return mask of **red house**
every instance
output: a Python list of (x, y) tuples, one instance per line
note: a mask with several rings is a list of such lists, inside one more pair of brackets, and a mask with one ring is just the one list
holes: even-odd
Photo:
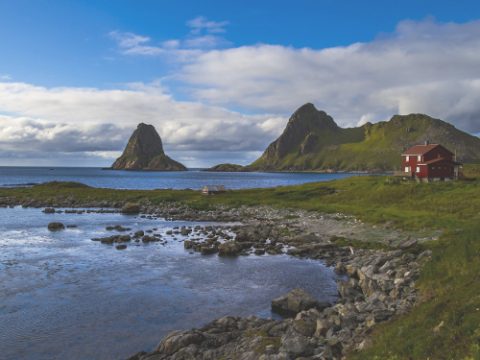
[(441, 181), (458, 179), (461, 164), (455, 161), (455, 155), (450, 151), (441, 145), (437, 144), (430, 144), (427, 142), (423, 145), (416, 145), (404, 151), (402, 155), (402, 171), (404, 175), (421, 181)]

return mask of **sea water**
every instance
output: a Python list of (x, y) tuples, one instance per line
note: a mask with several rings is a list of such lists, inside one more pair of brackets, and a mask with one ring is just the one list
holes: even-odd
[(33, 167), (0, 167), (0, 187), (28, 186), (51, 181), (74, 181), (83, 183), (94, 187), (128, 189), (200, 189), (206, 185), (225, 185), (227, 189), (256, 188), (263, 188), (301, 184), (311, 182), (326, 181), (348, 177), (354, 175), (350, 173), (341, 173), (327, 174), (321, 173), (239, 172), (208, 172), (197, 169), (186, 171), (172, 172), (122, 171), (105, 170), (98, 168), (75, 167), (67, 168), (63, 167), (57, 168)]
[[(0, 208), (0, 358), (5, 359), (103, 359), (121, 359), (141, 350), (152, 350), (163, 336), (172, 330), (198, 327), (224, 315), (271, 317), (270, 301), (296, 287), (304, 288), (323, 301), (335, 301), (337, 294), (335, 273), (318, 261), (297, 259), (286, 255), (243, 256), (228, 258), (213, 255), (205, 256), (184, 249), (181, 236), (175, 240), (165, 233), (176, 226), (207, 225), (211, 223), (156, 220), (118, 214), (43, 214), (40, 209), (23, 209)], [(104, 228), (111, 225), (121, 225), (136, 230), (156, 229), (168, 242), (164, 246), (160, 243), (129, 243), (126, 250), (116, 250), (114, 246), (102, 244), (90, 239), (114, 234)], [(51, 220), (78, 227), (56, 232), (48, 232), (47, 225)]]

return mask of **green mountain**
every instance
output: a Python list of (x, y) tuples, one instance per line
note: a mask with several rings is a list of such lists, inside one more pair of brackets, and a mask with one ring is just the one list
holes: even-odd
[(368, 123), (362, 126), (354, 128), (342, 128), (337, 125), (331, 116), (324, 112), (316, 109), (313, 104), (307, 103), (294, 112), (281, 136), (269, 145), (261, 157), (248, 166), (248, 170), (273, 171), (297, 171), (320, 170), (349, 171), (375, 171), (396, 170), (400, 169), (401, 153), (408, 147), (428, 141), (441, 144), (457, 154), (457, 159), (462, 162), (473, 163), (480, 163), (480, 139), (457, 129), (449, 123), (421, 114), (395, 115), (390, 120), (374, 124)]
[(182, 171), (187, 170), (185, 166), (167, 156), (164, 152), (161, 139), (154, 127), (155, 126), (140, 123), (132, 134), (122, 155), (113, 163), (111, 168), (117, 170), (139, 170), (162, 171)]

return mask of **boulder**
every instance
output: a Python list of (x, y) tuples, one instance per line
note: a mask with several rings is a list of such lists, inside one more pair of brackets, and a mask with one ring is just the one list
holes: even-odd
[(217, 249), (214, 247), (206, 246), (202, 246), (200, 249), (202, 255), (208, 255), (213, 254), (217, 252)]
[(119, 250), (123, 250), (127, 248), (127, 245), (123, 244), (119, 244), (121, 245), (116, 245), (116, 249)]
[(296, 316), (293, 322), (293, 327), (295, 331), (305, 336), (310, 337), (314, 334), (316, 330), (317, 320), (320, 314), (316, 309), (309, 309), (311, 310), (299, 312)]
[(122, 207), (121, 212), (121, 213), (126, 214), (136, 214), (140, 213), (140, 205), (135, 203), (127, 203)]
[(48, 224), (48, 230), (53, 231), (57, 231), (65, 229), (65, 225), (63, 223), (57, 222), (52, 222)]
[(134, 237), (143, 237), (145, 234), (143, 230), (138, 230), (140, 231), (136, 231), (134, 234)]
[(55, 209), (52, 207), (48, 207), (46, 208), (42, 211), (46, 214), (51, 214), (55, 213)]
[(112, 244), (115, 240), (117, 236), (111, 236), (107, 237), (99, 238), (94, 238), (91, 240), (95, 241), (99, 241), (103, 244)]
[(129, 235), (120, 235), (115, 238), (114, 242), (119, 243), (127, 242), (131, 241), (131, 236)]
[(107, 226), (106, 229), (108, 231), (112, 231), (114, 230), (120, 232), (125, 232), (131, 230), (130, 228), (124, 227), (121, 225), (117, 225), (113, 226)]
[(146, 243), (158, 241), (154, 236), (147, 235), (143, 236), (142, 241), (142, 242)]
[(324, 337), (329, 329), (331, 328), (332, 324), (330, 320), (326, 318), (322, 318), (324, 319), (317, 319), (316, 322), (315, 336), (318, 337)]
[(294, 334), (292, 335), (286, 334), (282, 336), (281, 341), (282, 346), (280, 347), (290, 356), (287, 358), (297, 359), (303, 356), (308, 356), (312, 355), (313, 349), (312, 344), (308, 340), (308, 338), (299, 334), (298, 335)]
[(195, 243), (191, 240), (185, 240), (184, 243), (184, 248), (186, 249), (190, 249), (194, 247)]
[(330, 305), (326, 303), (320, 303), (311, 295), (303, 289), (297, 288), (292, 290), (286, 294), (272, 300), (271, 305), (272, 311), (285, 316), (294, 316), (299, 312), (308, 310), (314, 308), (321, 310)]
[(191, 229), (184, 227), (182, 227), (180, 231), (180, 233), (182, 236), (186, 236), (190, 234), (192, 231)]
[(218, 246), (219, 255), (222, 256), (235, 256), (239, 254), (239, 252), (243, 249), (238, 244), (236, 241), (226, 241)]
[(183, 348), (184, 348), (192, 344), (200, 344), (204, 339), (204, 335), (197, 331), (174, 331), (169, 334), (161, 341), (156, 350), (161, 353), (167, 355), (171, 355)]

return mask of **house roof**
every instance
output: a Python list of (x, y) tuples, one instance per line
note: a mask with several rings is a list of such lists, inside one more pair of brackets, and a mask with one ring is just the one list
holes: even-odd
[(403, 152), (403, 155), (423, 155), (428, 152), (432, 150), (438, 146), (441, 146), (438, 144), (429, 144), (427, 145), (416, 145), (411, 147)]
[(415, 145), (404, 151), (402, 155), (423, 155), (438, 147), (440, 147), (453, 154), (453, 153), (441, 145), (439, 144), (428, 144), (426, 145)]

